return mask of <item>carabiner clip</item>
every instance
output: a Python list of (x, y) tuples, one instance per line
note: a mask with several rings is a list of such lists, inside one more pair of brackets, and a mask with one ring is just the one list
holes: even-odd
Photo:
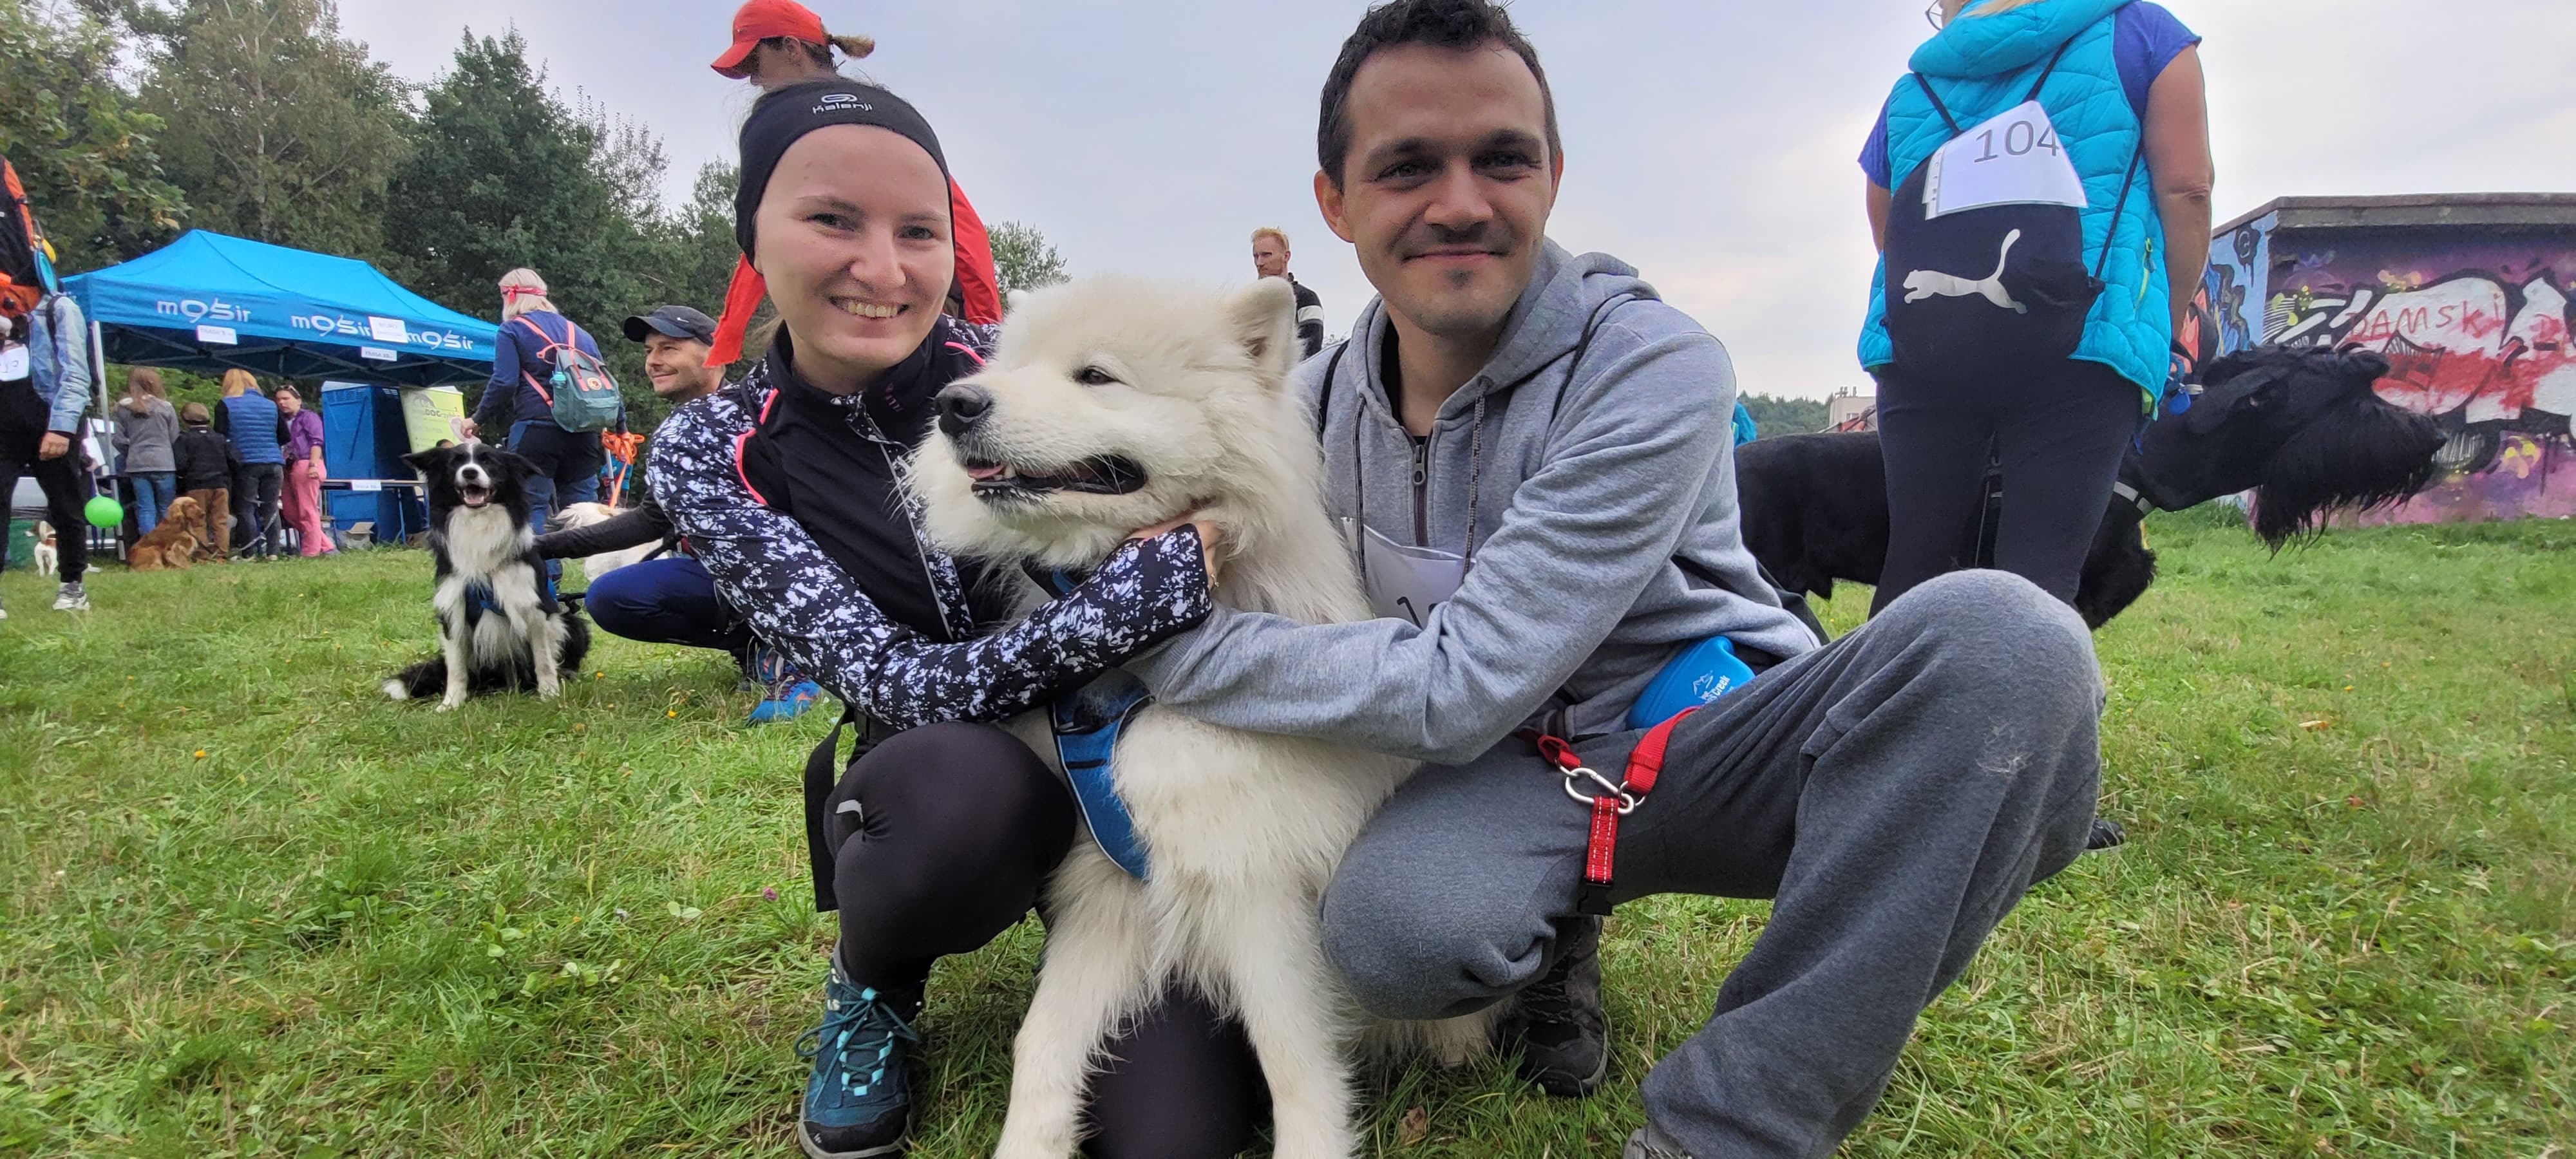
[[(1623, 816), (1630, 814), (1641, 801), (1623, 786), (1609, 781), (1605, 776), (1587, 766), (1579, 766), (1565, 771), (1564, 790), (1570, 798), (1590, 808), (1603, 796), (1615, 797), (1620, 803), (1617, 812)], [(1587, 796), (1578, 788), (1578, 781), (1588, 779), (1605, 792), (1599, 795)]]

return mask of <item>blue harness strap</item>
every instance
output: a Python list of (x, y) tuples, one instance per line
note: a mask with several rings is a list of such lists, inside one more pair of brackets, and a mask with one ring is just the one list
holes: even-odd
[(1152, 699), (1140, 681), (1123, 670), (1114, 669), (1073, 693), (1056, 700), (1049, 710), (1055, 744), (1087, 826), (1100, 850), (1130, 876), (1143, 881), (1148, 875), (1148, 861), (1127, 808), (1116, 792), (1113, 762), (1115, 747), (1123, 725)]
[(465, 590), (464, 612), (469, 629), (479, 624), (480, 619), (487, 613), (499, 612), (495, 591), (488, 581), (475, 580), (467, 583)]
[[(475, 627), (486, 613), (500, 613), (495, 590), (487, 580), (472, 580), (467, 583), (464, 594), (464, 612), (469, 629)], [(540, 569), (538, 573), (538, 584), (545, 606), (551, 608), (559, 602), (554, 580)]]
[[(1049, 708), (1054, 743), (1085, 822), (1101, 852), (1132, 877), (1142, 881), (1148, 876), (1149, 861), (1136, 833), (1132, 817), (1116, 791), (1113, 759), (1121, 729), (1134, 714), (1151, 703), (1151, 694), (1140, 681), (1122, 669), (1111, 669), (1076, 691), (1056, 700)], [(1065, 572), (1030, 569), (1030, 576), (1061, 598), (1078, 583), (1078, 578)]]

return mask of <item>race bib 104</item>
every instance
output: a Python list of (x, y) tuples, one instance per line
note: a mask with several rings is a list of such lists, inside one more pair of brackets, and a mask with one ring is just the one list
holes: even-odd
[(2082, 209), (2089, 203), (2083, 184), (2045, 110), (2036, 99), (1976, 126), (1937, 152), (1931, 161), (1924, 194), (1927, 219), (1989, 206), (2009, 204), (2059, 205)]

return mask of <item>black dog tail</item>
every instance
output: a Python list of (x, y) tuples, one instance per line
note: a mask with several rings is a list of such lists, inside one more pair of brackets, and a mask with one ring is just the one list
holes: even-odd
[[(394, 701), (443, 698), (447, 683), (447, 666), (443, 656), (433, 656), (404, 669), (380, 685), (384, 694)], [(474, 669), (467, 674), (470, 695), (535, 691), (535, 673), (524, 664), (510, 663)], [(558, 667), (564, 679), (574, 679), (587, 656), (592, 643), (590, 627), (578, 612), (567, 608), (556, 617), (566, 634), (558, 657)]]
[(382, 684), (382, 690), (391, 699), (396, 701), (443, 696), (446, 685), (446, 663), (443, 657), (434, 657), (407, 667)]

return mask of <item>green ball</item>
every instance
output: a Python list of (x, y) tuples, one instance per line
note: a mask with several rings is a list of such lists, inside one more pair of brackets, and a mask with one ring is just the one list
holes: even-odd
[(122, 525), (124, 518), (124, 508), (114, 497), (101, 495), (91, 498), (86, 505), (84, 513), (87, 522), (100, 529), (113, 529)]

